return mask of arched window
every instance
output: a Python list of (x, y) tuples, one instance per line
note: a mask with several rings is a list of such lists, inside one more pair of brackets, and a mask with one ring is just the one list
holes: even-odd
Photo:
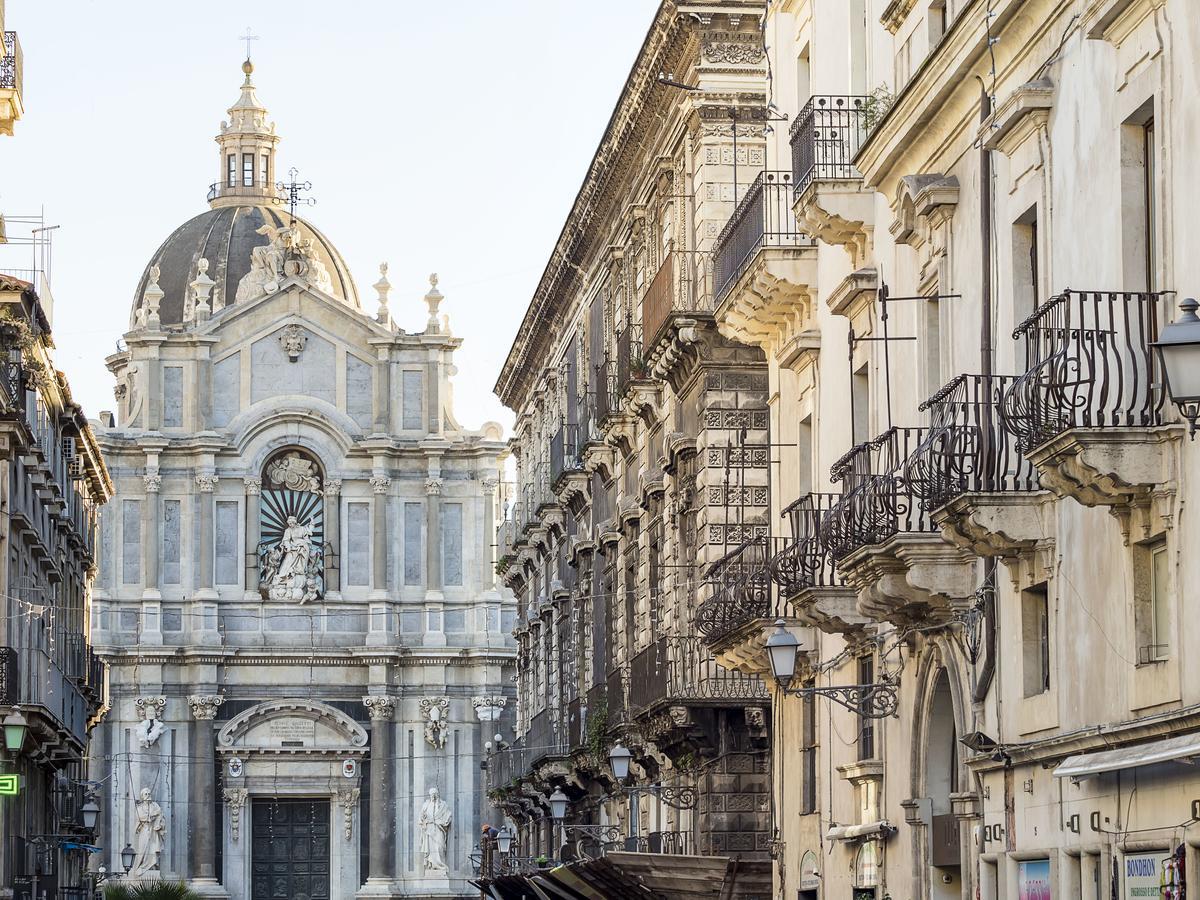
[(859, 891), (868, 890), (867, 896), (874, 896), (873, 889), (878, 886), (878, 845), (876, 841), (868, 840), (861, 845), (858, 851), (855, 862), (855, 897), (859, 896)]
[(325, 560), (323, 474), (318, 462), (311, 454), (295, 447), (275, 452), (263, 468), (259, 529), (260, 590), (265, 599), (305, 603), (323, 596)]

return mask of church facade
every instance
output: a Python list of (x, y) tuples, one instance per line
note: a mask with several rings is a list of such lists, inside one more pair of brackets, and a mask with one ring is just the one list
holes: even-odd
[(257, 97), (248, 60), (241, 93), (218, 134), (219, 180), (209, 190), (210, 209), (177, 228), (156, 252), (138, 285), (123, 349), (108, 358), (118, 404), (97, 432), (116, 490), (101, 524), (100, 561), (93, 606), (93, 638), (110, 665), (110, 713), (93, 741), (93, 765), (106, 793), (101, 831), (109, 871), (121, 872), (121, 848), (133, 849), (129, 880), (183, 879), (202, 895), (240, 899), (466, 896), (473, 848), (486, 810), (480, 758), (510, 703), (514, 600), (496, 583), (493, 532), (506, 447), (498, 424), (467, 430), (454, 418), (450, 377), (459, 343), (440, 314), (436, 275), (426, 296), (428, 323), (419, 334), (399, 329), (389, 311), (385, 265), (368, 312), (336, 247), (280, 197), (275, 157), (279, 137)]

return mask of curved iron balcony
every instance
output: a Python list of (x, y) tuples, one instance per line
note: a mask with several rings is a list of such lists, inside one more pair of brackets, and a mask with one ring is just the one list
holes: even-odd
[(778, 539), (769, 567), (771, 576), (783, 600), (789, 600), (807, 588), (840, 585), (841, 581), (830, 554), (821, 537), (821, 524), (840, 497), (835, 493), (807, 493), (785, 508), (782, 515), (789, 520), (792, 538)]
[(1003, 427), (1018, 439), (1018, 448), (1025, 453), (1074, 427), (1147, 427), (1163, 424), (1162, 412), (1165, 398), (1157, 362), (1150, 347), (1159, 334), (1158, 308), (1165, 293), (1074, 291), (1069, 289), (1047, 301), (1013, 331), (1013, 338), (1024, 342), (1028, 369), (1005, 389), (1001, 403)]
[(892, 427), (872, 440), (852, 447), (831, 469), (831, 480), (843, 483), (843, 494), (821, 523), (820, 538), (835, 560), (840, 560), (861, 547), (880, 544), (900, 532), (931, 532), (935, 529), (912, 486), (904, 477), (904, 464), (926, 437), (926, 428)]
[(769, 566), (771, 557), (769, 539), (764, 537), (745, 542), (711, 565), (704, 578), (710, 588), (710, 596), (697, 608), (695, 623), (698, 630), (710, 646), (718, 644), (742, 627), (753, 621), (775, 616), (775, 595)]
[(903, 479), (920, 502), (922, 510), (932, 512), (963, 493), (1034, 491), (1040, 486), (1036, 469), (1020, 452), (1016, 438), (1003, 427), (1001, 400), (1017, 381), (1015, 376), (961, 374), (923, 403), (919, 409), (930, 413), (930, 424), (924, 438), (904, 464)]

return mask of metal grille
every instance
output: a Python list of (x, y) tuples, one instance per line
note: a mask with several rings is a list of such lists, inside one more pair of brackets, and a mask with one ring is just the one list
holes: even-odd
[(7, 706), (15, 706), (19, 701), (18, 693), (17, 652), (11, 647), (0, 647), (0, 704)]
[(718, 238), (714, 264), (715, 300), (719, 304), (762, 248), (788, 248), (814, 245), (812, 237), (798, 229), (792, 207), (792, 172), (764, 171), (758, 175)]
[(807, 493), (783, 510), (783, 517), (789, 521), (791, 538), (781, 539), (777, 542), (776, 551), (771, 561), (771, 575), (784, 599), (790, 598), (806, 588), (840, 585), (841, 579), (837, 572), (827, 546), (823, 542), (821, 534), (822, 523), (840, 497), (835, 493)]
[(1020, 450), (1029, 451), (1073, 427), (1110, 427), (1151, 426), (1161, 424), (1164, 398), (1151, 345), (1159, 337), (1158, 306), (1164, 294), (1079, 291), (1067, 290), (1041, 306), (1013, 332), (1014, 339), (1025, 341), (1027, 369), (1005, 392), (1002, 403), (1004, 427), (1018, 438)]
[(713, 564), (705, 575), (705, 580), (710, 589), (710, 596), (698, 608), (696, 614), (696, 627), (710, 645), (719, 643), (741, 627), (757, 619), (774, 618), (781, 614), (777, 596), (768, 566), (771, 556), (769, 538), (763, 537), (745, 542)]
[(711, 277), (714, 257), (711, 253), (676, 250), (667, 253), (661, 265), (642, 298), (642, 332), (649, 347), (656, 342), (664, 325), (672, 312), (710, 311), (712, 307)]
[(631, 381), (643, 376), (643, 349), (641, 324), (627, 324), (617, 335), (617, 367), (615, 393), (617, 398), (622, 397)]
[(956, 378), (921, 405), (921, 409), (930, 411), (930, 424), (925, 438), (905, 464), (903, 477), (925, 510), (935, 510), (963, 492), (1035, 491), (1039, 485), (1036, 468), (1021, 454), (1016, 437), (1002, 428), (999, 400), (1017, 379), (1013, 376), (987, 376), (963, 374)]
[(17, 94), (21, 94), (23, 86), (23, 53), (16, 31), (4, 31), (3, 36), (4, 54), (0, 58), (0, 89), (15, 90)]
[(791, 130), (790, 135), (793, 164), (793, 179), (795, 192), (801, 192), (814, 180), (850, 180), (862, 177), (852, 162), (866, 135), (864, 108), (868, 98), (861, 96), (820, 95), (812, 97), (801, 112)]

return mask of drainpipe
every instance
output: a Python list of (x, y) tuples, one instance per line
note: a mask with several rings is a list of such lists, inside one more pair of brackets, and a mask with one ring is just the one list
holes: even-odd
[[(980, 151), (981, 270), (981, 372), (986, 384), (993, 373), (992, 330), (992, 168), (990, 152), (986, 147), (985, 142), (981, 142)], [(984, 580), (984, 635), (985, 657), (973, 694), (973, 700), (978, 704), (986, 698), (995, 674), (996, 628), (995, 590), (997, 562), (993, 556), (985, 559)], [(981, 80), (981, 121), (986, 121), (991, 114), (991, 97)]]

